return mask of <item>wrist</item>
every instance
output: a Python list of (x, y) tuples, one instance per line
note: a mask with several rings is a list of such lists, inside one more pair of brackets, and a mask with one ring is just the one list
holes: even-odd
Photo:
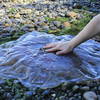
[(66, 45), (70, 48), (71, 52), (75, 47), (71, 41), (68, 41)]

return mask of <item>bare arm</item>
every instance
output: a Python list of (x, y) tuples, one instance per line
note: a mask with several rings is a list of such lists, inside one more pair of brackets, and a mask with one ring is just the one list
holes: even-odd
[(84, 29), (70, 41), (70, 45), (71, 44), (73, 48), (77, 46), (83, 42), (91, 38), (95, 35), (99, 33), (100, 33), (100, 14), (96, 16), (84, 27)]
[(83, 42), (91, 38), (98, 33), (100, 33), (100, 14), (96, 16), (84, 27), (84, 29), (82, 31), (71, 40), (68, 42), (59, 42), (47, 44), (44, 48), (45, 48), (47, 52), (52, 52), (56, 51), (56, 54), (65, 54), (70, 52), (76, 47)]

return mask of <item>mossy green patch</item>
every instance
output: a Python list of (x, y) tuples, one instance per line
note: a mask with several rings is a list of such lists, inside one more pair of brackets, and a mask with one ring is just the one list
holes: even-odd
[(13, 14), (17, 12), (17, 9), (15, 8), (9, 8), (8, 11), (9, 13)]
[(45, 18), (48, 22), (55, 21), (59, 21), (63, 23), (64, 22), (70, 20), (66, 17), (59, 17), (55, 18), (45, 17)]
[[(93, 15), (93, 14), (89, 12), (84, 10), (74, 9), (73, 11), (77, 13), (83, 14), (81, 15), (83, 16), (81, 19), (77, 19), (71, 22), (71, 27), (66, 27), (62, 29), (59, 29), (59, 31), (55, 30), (49, 30), (48, 33), (52, 33), (56, 35), (61, 35), (68, 34), (75, 35), (79, 33), (86, 25), (87, 23), (88, 25), (88, 22), (92, 19)], [(69, 17), (62, 17), (54, 18), (50, 18), (46, 17), (46, 18), (48, 21), (49, 22), (54, 21), (58, 21), (62, 22), (63, 25), (63, 21), (64, 22), (68, 21), (69, 22), (73, 19)]]
[(17, 32), (11, 36), (9, 37), (1, 38), (0, 43), (1, 44), (8, 42), (12, 40), (16, 40), (17, 39), (22, 35), (26, 33), (22, 31), (18, 31), (20, 32)]

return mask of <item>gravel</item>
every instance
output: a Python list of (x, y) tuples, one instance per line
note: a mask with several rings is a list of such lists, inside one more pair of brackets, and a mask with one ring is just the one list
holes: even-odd
[[(23, 86), (18, 80), (14, 79), (9, 79), (11, 80), (6, 80), (0, 84), (0, 94), (1, 98), (0, 100), (2, 99), (3, 100), (7, 99), (8, 100), (24, 100), (28, 99), (33, 100), (99, 100), (100, 98), (100, 89), (99, 91), (100, 85), (100, 80), (86, 81), (74, 83), (61, 84), (60, 86), (50, 89), (42, 89), (38, 88), (34, 90), (31, 89)], [(90, 82), (93, 85), (89, 85)]]

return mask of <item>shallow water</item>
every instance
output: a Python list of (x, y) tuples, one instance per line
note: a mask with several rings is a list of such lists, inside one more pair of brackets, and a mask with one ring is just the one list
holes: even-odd
[(45, 44), (52, 42), (59, 41), (68, 41), (73, 38), (73, 37), (69, 35), (57, 36), (50, 34), (42, 33), (35, 31), (33, 31), (33, 32), (25, 34), (15, 41), (13, 41), (0, 45), (0, 78), (1, 80), (11, 78), (16, 78), (22, 82), (25, 86), (34, 88), (38, 87), (43, 88), (51, 88), (55, 87), (64, 82), (80, 81), (90, 79), (95, 79), (100, 78), (100, 43), (96, 42), (93, 40), (89, 40), (83, 43), (73, 50), (74, 51), (70, 53), (62, 56), (58, 56), (54, 53), (49, 53), (45, 52), (42, 48)]

